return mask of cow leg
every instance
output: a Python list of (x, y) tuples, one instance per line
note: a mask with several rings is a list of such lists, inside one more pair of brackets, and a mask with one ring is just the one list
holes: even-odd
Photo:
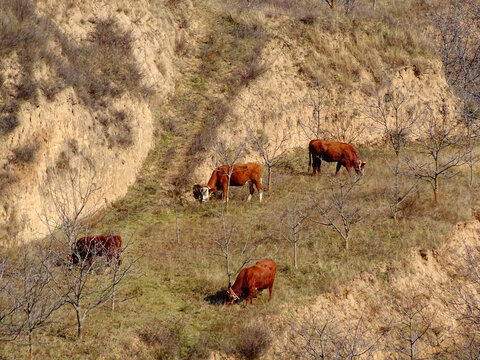
[(250, 201), (254, 192), (254, 186), (253, 181), (249, 181), (249, 195), (247, 201)]
[(344, 165), (349, 175), (351, 176), (351, 167), (348, 163)]
[(253, 294), (255, 290), (255, 288), (252, 289), (249, 289), (249, 293), (246, 299), (246, 303), (247, 305), (250, 300), (250, 304), (253, 305)]
[(269, 287), (269, 302), (271, 300), (272, 296), (273, 286)]
[(335, 176), (337, 176), (338, 173), (341, 168), (342, 165), (341, 162), (338, 162), (336, 168)]
[[(254, 182), (256, 188), (259, 193), (259, 200), (261, 203), (263, 195), (262, 178), (259, 179), (261, 180), (252, 180), (252, 182)], [(253, 187), (253, 184), (252, 183), (251, 193), (252, 195), (254, 191)]]
[(313, 160), (313, 166), (312, 164), (313, 170), (313, 174), (314, 176), (319, 174), (321, 171), (321, 166), (322, 160), (318, 157), (314, 157)]

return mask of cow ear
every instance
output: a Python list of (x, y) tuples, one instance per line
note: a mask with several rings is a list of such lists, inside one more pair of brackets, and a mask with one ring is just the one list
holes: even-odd
[(364, 167), (366, 164), (366, 162), (362, 162), (361, 164), (361, 168), (365, 168)]

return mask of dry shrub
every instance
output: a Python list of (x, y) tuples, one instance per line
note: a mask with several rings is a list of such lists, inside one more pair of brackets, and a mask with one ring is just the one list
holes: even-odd
[(9, 158), (9, 163), (16, 164), (28, 164), (33, 162), (35, 157), (35, 155), (39, 147), (38, 143), (32, 143), (30, 144), (25, 144), (27, 145), (17, 147), (12, 150), (13, 154), (14, 155)]
[(267, 71), (268, 71), (269, 67), (266, 63), (262, 61), (258, 58), (254, 58), (247, 62), (243, 67), (239, 69), (238, 73), (237, 73), (239, 77), (238, 82), (240, 85), (245, 86), (251, 81), (255, 79)]
[(178, 357), (182, 343), (181, 332), (181, 325), (178, 323), (172, 323), (166, 324), (158, 320), (156, 320), (147, 324), (140, 330), (139, 335), (140, 339), (147, 345), (150, 347), (150, 351), (154, 359), (168, 359)]
[(4, 187), (9, 184), (13, 183), (17, 181), (17, 178), (13, 175), (8, 167), (3, 169), (0, 172), (0, 193)]
[(0, 135), (8, 134), (14, 130), (19, 124), (16, 114), (7, 114), (9, 115), (0, 116)]
[(400, 207), (400, 210), (403, 217), (410, 219), (414, 219), (421, 216), (425, 211), (425, 205), (424, 200), (418, 198), (418, 196), (411, 196), (406, 199), (403, 202)]
[(253, 359), (257, 359), (266, 353), (270, 346), (272, 339), (269, 329), (265, 325), (258, 323), (254, 323), (246, 326), (238, 332), (235, 347), (235, 352), (239, 354), (242, 358), (250, 360)]
[(183, 56), (189, 54), (192, 48), (188, 42), (187, 35), (185, 31), (180, 31), (175, 38), (175, 46), (174, 50), (176, 55)]
[(128, 115), (125, 111), (122, 110), (118, 111), (114, 111), (112, 115), (102, 115), (98, 117), (98, 121), (105, 127), (105, 134), (108, 140), (110, 146), (116, 146), (126, 148), (133, 144), (133, 135), (131, 126), (129, 120)]

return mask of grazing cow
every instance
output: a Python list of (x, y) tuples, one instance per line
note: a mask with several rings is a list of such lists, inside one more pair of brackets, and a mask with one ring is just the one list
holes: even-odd
[(253, 266), (241, 270), (237, 277), (233, 286), (229, 286), (228, 290), (229, 305), (246, 296), (246, 302), (250, 301), (250, 304), (253, 304), (253, 294), (256, 289), (260, 292), (264, 289), (269, 288), (269, 302), (271, 299), (276, 270), (276, 263), (270, 259), (265, 259), (258, 262)]
[[(250, 193), (248, 199), (249, 202), (254, 192), (254, 184), (259, 194), (260, 201), (262, 201), (262, 169), (260, 165), (255, 163), (248, 163), (244, 164), (233, 164), (233, 170), (230, 177), (230, 186), (243, 186), (249, 181)], [(229, 171), (230, 169), (228, 165), (224, 165), (214, 170), (209, 180), (207, 185), (199, 188), (194, 185), (194, 196), (200, 199), (201, 202), (207, 201), (212, 192), (218, 191), (220, 187), (223, 192), (223, 196), (228, 202), (227, 194)], [(199, 194), (195, 194), (196, 190)]]
[(95, 256), (105, 256), (108, 260), (108, 264), (110, 264), (114, 258), (119, 266), (121, 261), (119, 258), (122, 244), (121, 236), (113, 235), (96, 235), (94, 236), (88, 236), (80, 238), (76, 241), (75, 247), (72, 253), (68, 258), (69, 262), (75, 264), (87, 260), (91, 268)]
[(315, 140), (311, 140), (309, 144), (309, 162), (308, 167), (309, 169), (313, 158), (313, 175), (317, 175), (320, 171), (322, 160), (329, 162), (337, 162), (337, 165), (335, 175), (337, 175), (342, 165), (346, 168), (350, 175), (350, 168), (354, 168), (358, 175), (363, 175), (364, 171), (364, 167), (366, 163), (361, 161), (358, 157), (354, 149), (350, 144), (337, 142), (327, 141), (317, 139)]

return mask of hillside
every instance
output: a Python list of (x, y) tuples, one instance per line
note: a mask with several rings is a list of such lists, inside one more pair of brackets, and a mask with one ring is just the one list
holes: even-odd
[[(475, 330), (478, 279), (470, 275), (479, 269), (476, 177), (479, 168), (472, 158), (470, 175), (466, 148), (475, 145), (473, 132), (465, 141), (462, 115), (466, 101), (455, 85), (435, 42), (434, 14), (453, 9), (437, 1), (337, 1), (333, 11), (326, 2), (188, 0), (84, 2), (9, 0), (0, 4), (0, 197), (0, 291), (0, 330), (0, 358), (10, 359), (28, 355), (26, 324), (14, 341), (6, 335), (24, 315), (16, 310), (4, 318), (27, 268), (21, 264), (36, 257), (50, 278), (46, 299), (56, 299), (76, 276), (84, 276), (89, 293), (82, 301), (95, 303), (96, 291), (125, 269), (126, 275), (114, 292), (117, 302), (112, 313), (109, 297), (93, 307), (83, 321), (81, 337), (71, 300), (33, 332), (33, 355), (38, 358), (166, 359), (275, 358), (315, 358), (322, 347), (330, 358), (348, 358), (361, 353), (360, 358), (400, 358), (414, 348), (414, 357), (464, 358), (479, 345)], [(269, 150), (278, 146), (272, 186), (260, 204), (257, 192), (249, 203), (246, 188), (233, 188), (228, 206), (217, 197), (202, 205), (193, 198), (192, 185), (206, 183), (214, 167), (229, 161), (263, 163), (265, 189), (267, 169), (252, 137)], [(70, 269), (65, 261), (77, 237), (97, 233), (122, 235), (125, 250), (120, 267), (83, 273), (81, 265)], [(274, 258), (278, 266), (272, 302), (265, 293), (254, 298), (255, 306), (225, 306), (225, 288), (243, 266), (265, 257)], [(342, 167), (338, 177), (330, 177), (336, 165), (323, 162), (321, 177), (309, 176), (307, 144), (313, 137), (352, 143), (366, 165), (365, 177), (348, 176)], [(410, 328), (423, 335), (409, 347), (404, 316), (411, 312)], [(399, 120), (411, 121), (409, 129), (395, 132), (389, 125)], [(423, 171), (445, 166), (435, 184)], [(431, 145), (442, 142), (438, 163), (432, 164)], [(472, 124), (478, 119), (472, 103), (468, 103)], [(400, 143), (399, 158), (391, 144)], [(26, 248), (39, 253), (29, 259)], [(294, 258), (292, 240), (298, 241)]]

